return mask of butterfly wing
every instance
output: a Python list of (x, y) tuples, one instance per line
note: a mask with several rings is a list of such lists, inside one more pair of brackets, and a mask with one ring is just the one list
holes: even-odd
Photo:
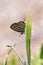
[(21, 21), (17, 23), (14, 23), (9, 27), (13, 30), (18, 32), (22, 32), (20, 33), (23, 34), (25, 30), (25, 25), (24, 21)]
[(25, 25), (24, 21), (20, 21), (19, 23), (18, 21), (18, 25), (19, 27), (17, 28), (20, 28), (20, 31), (22, 35), (25, 31)]
[(12, 30), (17, 31), (17, 23), (13, 23), (10, 27)]

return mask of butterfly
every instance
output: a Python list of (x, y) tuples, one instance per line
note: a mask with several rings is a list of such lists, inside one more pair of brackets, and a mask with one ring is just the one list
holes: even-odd
[(25, 25), (24, 21), (19, 21), (18, 23), (14, 23), (10, 25), (10, 28), (15, 31), (18, 32), (20, 32), (22, 35), (25, 31)]

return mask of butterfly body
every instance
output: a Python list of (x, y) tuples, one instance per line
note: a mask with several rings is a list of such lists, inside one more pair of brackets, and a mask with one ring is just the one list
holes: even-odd
[(25, 32), (25, 25), (24, 21), (19, 21), (18, 23), (14, 23), (9, 27), (13, 30), (19, 32), (22, 34)]

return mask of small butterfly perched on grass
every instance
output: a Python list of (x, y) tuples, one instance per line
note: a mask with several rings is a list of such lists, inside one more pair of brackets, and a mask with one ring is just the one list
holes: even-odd
[(9, 27), (13, 30), (19, 32), (22, 34), (25, 32), (25, 25), (24, 21), (19, 21), (18, 23), (14, 23)]

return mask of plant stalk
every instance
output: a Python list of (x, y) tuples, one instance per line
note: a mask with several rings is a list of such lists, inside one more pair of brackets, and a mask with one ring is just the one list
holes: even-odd
[(26, 49), (27, 59), (28, 65), (31, 65), (31, 47), (30, 49), (31, 45), (31, 29), (32, 25), (30, 17), (27, 17), (26, 20), (26, 25), (25, 29), (26, 39)]
[(9, 47), (11, 47), (15, 52), (18, 57), (23, 65), (26, 65), (26, 63), (17, 51), (14, 46), (10, 46), (10, 44)]
[(11, 53), (12, 49), (10, 49), (6, 55), (4, 60), (3, 65), (7, 65), (7, 62), (9, 54)]

